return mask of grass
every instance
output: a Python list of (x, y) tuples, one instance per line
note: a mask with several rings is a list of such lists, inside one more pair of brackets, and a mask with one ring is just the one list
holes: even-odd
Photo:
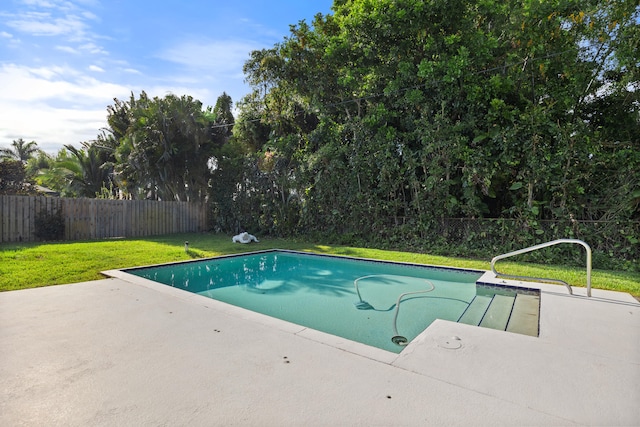
[[(229, 236), (204, 233), (194, 233), (135, 239), (113, 239), (98, 241), (79, 242), (4, 244), (0, 245), (0, 291), (4, 291), (95, 280), (104, 278), (99, 272), (107, 270), (209, 257), (250, 251), (276, 248), (406, 262), (486, 270), (491, 269), (489, 260), (444, 257), (425, 254), (343, 246), (317, 245), (290, 239), (261, 239), (260, 244), (250, 245), (233, 244)], [(499, 263), (498, 270), (505, 273), (536, 277), (548, 277), (563, 280), (574, 286), (585, 286), (586, 280), (585, 268), (510, 262), (504, 261)], [(593, 270), (592, 275), (592, 286), (596, 288), (627, 292), (640, 298), (640, 273)], [(184, 250), (184, 241), (189, 241), (189, 252)]]

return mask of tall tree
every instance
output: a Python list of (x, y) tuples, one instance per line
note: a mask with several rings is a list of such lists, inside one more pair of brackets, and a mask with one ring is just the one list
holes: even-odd
[(106, 152), (95, 143), (88, 143), (86, 142), (82, 144), (82, 148), (78, 149), (70, 145), (64, 145), (72, 156), (68, 161), (57, 165), (65, 168), (70, 172), (68, 175), (68, 184), (70, 189), (79, 197), (95, 197), (102, 194), (104, 189), (110, 190), (113, 186), (113, 170), (112, 166), (105, 157)]
[(32, 156), (40, 150), (37, 147), (37, 143), (34, 141), (28, 142), (28, 143), (21, 138), (13, 141), (11, 145), (14, 148), (4, 148), (0, 149), (0, 159), (5, 159), (18, 160), (26, 163)]
[(219, 96), (214, 107), (208, 107), (203, 117), (211, 123), (210, 130), (210, 137), (215, 144), (219, 146), (226, 144), (229, 140), (232, 134), (234, 125), (234, 117), (232, 112), (233, 104), (232, 99), (225, 91), (221, 96)]
[(38, 183), (57, 192), (66, 197), (105, 197), (105, 190), (110, 192), (116, 189), (113, 173), (113, 164), (110, 160), (110, 152), (95, 142), (83, 142), (80, 149), (70, 145), (66, 145), (53, 157), (44, 154), (29, 162), (28, 169), (37, 169), (38, 173), (35, 178)]
[(137, 100), (133, 95), (128, 103), (116, 100), (116, 104), (109, 108), (108, 120), (112, 136), (117, 140), (116, 159), (116, 178), (122, 187), (133, 197), (151, 198), (165, 200), (202, 200), (206, 197), (210, 172), (209, 167), (213, 146), (209, 131), (212, 124), (209, 118), (203, 112), (201, 103), (189, 96), (168, 95), (163, 98), (149, 98), (144, 91)]

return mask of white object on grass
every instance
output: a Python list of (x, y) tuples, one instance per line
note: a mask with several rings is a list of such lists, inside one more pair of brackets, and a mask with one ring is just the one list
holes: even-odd
[(254, 236), (246, 232), (244, 232), (232, 237), (232, 241), (235, 243), (249, 243), (253, 241), (254, 242), (259, 242), (257, 238)]

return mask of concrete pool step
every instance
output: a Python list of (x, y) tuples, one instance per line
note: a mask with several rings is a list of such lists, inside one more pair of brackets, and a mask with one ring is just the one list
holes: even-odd
[(477, 295), (457, 322), (461, 323), (533, 336), (538, 336), (539, 330), (539, 306), (540, 300), (539, 296), (522, 294), (512, 295)]

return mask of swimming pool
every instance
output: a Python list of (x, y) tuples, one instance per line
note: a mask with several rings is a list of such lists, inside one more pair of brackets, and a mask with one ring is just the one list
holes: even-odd
[(488, 316), (487, 294), (493, 299), (497, 293), (508, 294), (512, 291), (479, 289), (477, 282), (484, 272), (313, 254), (280, 250), (270, 250), (166, 265), (125, 269), (127, 273), (310, 328), (386, 350), (398, 353), (436, 319), (479, 324), (477, 312), (483, 311), (480, 320)]

